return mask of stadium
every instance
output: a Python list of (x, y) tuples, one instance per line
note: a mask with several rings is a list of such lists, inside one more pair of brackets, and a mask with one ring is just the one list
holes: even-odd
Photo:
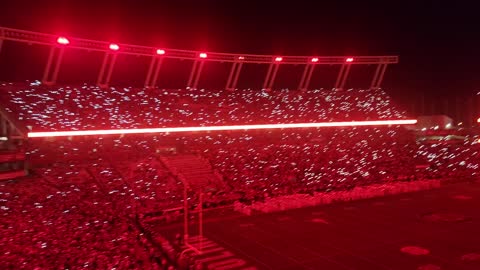
[[(399, 55), (299, 56), (231, 53), (174, 49), (87, 39), (4, 27), (0, 27), (0, 59), (10, 59), (12, 48), (35, 52), (43, 60), (36, 77), (21, 81), (12, 80), (0, 82), (1, 163), (0, 180), (0, 269), (452, 269), (480, 269), (480, 215), (478, 209), (480, 201), (480, 138), (477, 126), (465, 127), (456, 125), (446, 116), (422, 116), (413, 114), (398, 104), (382, 87), (387, 68), (399, 64)], [(117, 83), (123, 75), (114, 75), (120, 68), (139, 75), (140, 86)], [(64, 70), (86, 65), (88, 72), (75, 72), (75, 79), (86, 83), (68, 83)], [(366, 85), (356, 86), (349, 77), (363, 66), (370, 71), (361, 75)], [(334, 71), (325, 83), (318, 79), (326, 68)], [(220, 87), (208, 87), (212, 81)]]

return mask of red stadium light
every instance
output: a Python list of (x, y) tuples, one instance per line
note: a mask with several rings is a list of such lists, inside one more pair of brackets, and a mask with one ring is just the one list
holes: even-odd
[(276, 57), (275, 60), (276, 62), (280, 62), (284, 59), (281, 57)]
[(57, 42), (59, 44), (64, 45), (68, 45), (70, 43), (68, 39), (65, 37), (58, 37)]
[(243, 60), (246, 59), (242, 56), (239, 56), (238, 58), (239, 60)]
[(165, 54), (165, 50), (161, 49), (157, 49), (156, 52), (157, 55), (164, 55)]
[(478, 118), (477, 121), (477, 123), (480, 123), (480, 118)]
[(118, 51), (120, 47), (119, 46), (119, 45), (113, 43), (109, 45), (109, 49), (114, 51)]
[(345, 61), (350, 63), (351, 62), (355, 61), (354, 60), (354, 58), (350, 57), (345, 60)]
[(204, 59), (207, 58), (207, 53), (201, 53), (200, 52), (199, 57)]
[(155, 128), (133, 129), (122, 129), (100, 130), (68, 131), (36, 132), (30, 132), (26, 135), (30, 138), (49, 137), (76, 136), (107, 135), (158, 133), (189, 132), (208, 131), (244, 130), (267, 129), (308, 128), (331, 127), (345, 127), (368, 126), (408, 125), (416, 124), (418, 120), (412, 119), (407, 120), (390, 120), (368, 121), (338, 122), (301, 123), (291, 124), (271, 124), (249, 125), (214, 126), (192, 127)]
[(316, 58), (312, 58), (311, 61), (311, 62), (315, 63), (319, 61), (319, 58), (315, 57)]

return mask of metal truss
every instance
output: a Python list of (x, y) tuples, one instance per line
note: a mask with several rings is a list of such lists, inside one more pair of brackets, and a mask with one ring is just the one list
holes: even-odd
[[(243, 64), (268, 64), (269, 68), (264, 81), (263, 88), (272, 89), (279, 67), (285, 65), (306, 65), (300, 81), (298, 89), (307, 90), (316, 65), (340, 65), (341, 68), (334, 88), (344, 88), (352, 65), (378, 65), (371, 85), (372, 89), (380, 87), (387, 65), (398, 63), (398, 56), (343, 56), (282, 56), (278, 61), (279, 57), (272, 55), (259, 55), (249, 54), (208, 52), (208, 57), (200, 58), (200, 51), (159, 48), (118, 43), (118, 50), (111, 50), (109, 42), (69, 37), (67, 45), (60, 45), (57, 41), (59, 36), (50, 34), (0, 27), (0, 50), (1, 52), (3, 40), (50, 46), (50, 54), (44, 71), (43, 80), (44, 84), (52, 84), (56, 82), (63, 54), (64, 49), (74, 49), (105, 52), (105, 57), (98, 76), (97, 84), (102, 87), (107, 87), (110, 81), (117, 55), (122, 54), (151, 57), (152, 58), (145, 82), (145, 87), (156, 87), (160, 67), (164, 58), (169, 58), (194, 61), (186, 87), (197, 88), (202, 69), (206, 62), (232, 62), (232, 67), (225, 88), (231, 90), (235, 89)], [(163, 51), (162, 55), (157, 54), (159, 49)]]

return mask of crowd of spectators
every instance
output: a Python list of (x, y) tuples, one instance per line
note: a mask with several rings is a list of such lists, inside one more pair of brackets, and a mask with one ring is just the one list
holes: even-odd
[(0, 244), (2, 269), (50, 269), (54, 268), (69, 269), (164, 269), (168, 266), (161, 252), (153, 247), (132, 221), (134, 212), (123, 206), (125, 202), (114, 198), (83, 170), (78, 170), (73, 166), (67, 171), (48, 169), (39, 170), (38, 173), (43, 173), (42, 177), (33, 177), (0, 183)]
[[(213, 170), (224, 178), (222, 188), (210, 190), (205, 194), (205, 207), (228, 204), (238, 200), (250, 202), (278, 196), (351, 189), (355, 187), (446, 176), (465, 175), (478, 171), (479, 149), (471, 140), (463, 145), (418, 145), (412, 132), (400, 126), (372, 127), (215, 132), (206, 133), (78, 137), (30, 140), (25, 146), (31, 178), (0, 183), (0, 249), (7, 252), (1, 256), (6, 269), (56, 268), (167, 269), (173, 255), (164, 252), (166, 244), (159, 248), (154, 240), (163, 239), (154, 230), (140, 226), (137, 218), (153, 212), (182, 205), (184, 184), (162, 161), (162, 156), (172, 155), (164, 149), (173, 149), (174, 154), (198, 155), (209, 161)], [(210, 91), (198, 89), (163, 90), (157, 89), (113, 88), (103, 90), (92, 86), (55, 88), (34, 84), (4, 84), (0, 86), (0, 103), (7, 112), (34, 131), (216, 125), (395, 119), (405, 119), (406, 114), (394, 106), (383, 90), (313, 90), (304, 92), (288, 90), (276, 91), (241, 90), (235, 91)], [(420, 174), (417, 167), (419, 160), (428, 162), (427, 168)], [(190, 190), (187, 195), (189, 201), (197, 202), (196, 193)]]
[(451, 142), (447, 141), (441, 141), (430, 143), (426, 142), (426, 143), (419, 144), (416, 154), (416, 163), (420, 165), (417, 174), (424, 178), (454, 179), (463, 178), (478, 178), (480, 171), (480, 142), (478, 138), (470, 138), (468, 137), (463, 140)]
[(246, 89), (233, 91), (194, 89), (167, 89), (116, 88), (102, 89), (95, 86), (69, 87), (62, 88), (45, 86), (36, 83), (30, 85), (14, 84), (4, 84), (0, 86), (0, 99), (6, 111), (11, 113), (35, 131), (74, 130), (128, 128), (197, 126), (211, 125), (287, 123), (356, 120), (399, 119), (405, 117), (405, 113), (395, 107), (386, 93), (380, 89), (372, 90), (351, 89), (347, 90), (313, 90), (304, 92), (288, 90), (272, 91)]
[(389, 181), (410, 180), (415, 179), (413, 159), (416, 146), (411, 134), (403, 128), (352, 128), (340, 129), (308, 130), (267, 134), (263, 131), (259, 134), (222, 134), (215, 136), (197, 137), (192, 139), (189, 149), (197, 149), (198, 153), (209, 158), (213, 166), (223, 174), (225, 180), (232, 190), (241, 191), (248, 194), (249, 199), (253, 196), (275, 196), (300, 192), (329, 191), (336, 189), (348, 189), (361, 185), (367, 185), (375, 183), (385, 183)]

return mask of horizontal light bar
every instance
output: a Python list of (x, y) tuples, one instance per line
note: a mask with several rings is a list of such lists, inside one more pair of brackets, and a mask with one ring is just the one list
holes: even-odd
[(249, 125), (212, 126), (196, 127), (183, 127), (161, 128), (126, 129), (96, 130), (72, 131), (31, 132), (26, 135), (30, 138), (49, 137), (76, 136), (107, 135), (157, 133), (189, 132), (204, 131), (215, 131), (238, 130), (269, 129), (305, 128), (332, 127), (344, 127), (367, 126), (403, 125), (417, 124), (417, 120), (413, 120), (391, 120), (369, 121), (337, 122), (304, 123), (288, 124), (271, 124)]

